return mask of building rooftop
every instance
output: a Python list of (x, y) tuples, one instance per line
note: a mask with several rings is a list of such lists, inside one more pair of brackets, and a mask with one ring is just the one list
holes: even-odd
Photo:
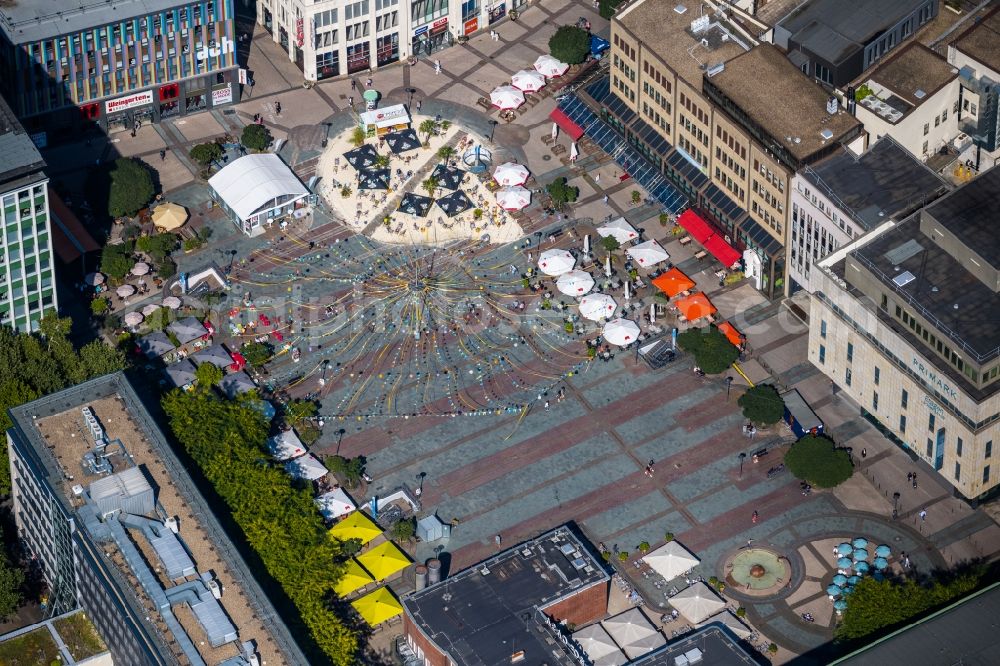
[(697, 90), (701, 90), (702, 76), (707, 69), (729, 60), (745, 52), (749, 46), (741, 44), (742, 38), (717, 17), (707, 15), (707, 26), (698, 32), (692, 31), (692, 23), (700, 17), (702, 4), (691, 0), (639, 0), (621, 10), (614, 19), (634, 35), (649, 50), (653, 52), (683, 79)]
[(1000, 169), (995, 168), (986, 171), (957, 190), (953, 196), (945, 197), (928, 207), (927, 212), (939, 224), (943, 225), (965, 245), (973, 249), (996, 269), (1000, 270), (1000, 236), (997, 232), (997, 203), (1000, 199)]
[(997, 6), (988, 14), (959, 35), (952, 44), (958, 50), (986, 66), (995, 72), (1000, 72), (1000, 6)]
[(45, 166), (42, 156), (31, 139), (26, 133), (6, 101), (0, 96), (0, 155), (4, 156), (0, 164), (0, 191), (7, 191), (30, 183), (44, 176), (40, 173)]
[(778, 21), (778, 25), (789, 32), (792, 40), (829, 62), (836, 64), (915, 10), (925, 0), (807, 0)]
[(97, 0), (8, 0), (0, 4), (0, 26), (13, 44), (23, 44), (73, 33), (82, 30), (190, 4), (182, 0)]
[(838, 107), (836, 113), (831, 114), (826, 110), (830, 96), (822, 87), (811, 80), (789, 61), (777, 47), (765, 43), (727, 62), (724, 70), (705, 80), (718, 89), (747, 115), (749, 119), (782, 145), (793, 158), (805, 163), (818, 151), (855, 134), (860, 125), (858, 120)]
[(941, 663), (985, 666), (996, 663), (996, 656), (1000, 650), (1000, 634), (996, 630), (996, 619), (1000, 611), (1000, 583), (995, 583), (989, 587), (965, 598), (925, 618), (903, 628), (834, 662), (838, 666), (908, 666), (921, 663)]
[(896, 123), (958, 76), (958, 70), (952, 67), (945, 58), (918, 42), (911, 42), (897, 51), (871, 71), (855, 81), (855, 85), (866, 84), (874, 93), (873, 97), (889, 107), (884, 114), (880, 112), (880, 108), (871, 106), (867, 97), (860, 103), (884, 116), (890, 123)]
[(675, 658), (688, 654), (693, 650), (700, 652), (701, 661), (695, 662), (700, 666), (756, 666), (759, 662), (741, 647), (741, 642), (721, 625), (713, 623), (672, 641), (660, 649), (629, 662), (629, 666), (676, 666)]
[[(134, 591), (133, 604), (148, 618), (150, 634), (161, 637), (163, 650), (173, 650), (176, 658), (192, 649), (205, 662), (212, 665), (241, 655), (239, 642), (233, 642), (237, 629), (242, 640), (255, 639), (262, 660), (274, 665), (296, 662), (300, 652), (233, 546), (122, 373), (102, 377), (10, 410), (22, 440), (29, 442), (48, 473), (48, 481), (77, 519), (77, 524), (105, 554), (122, 588)], [(210, 591), (215, 582), (226, 592), (217, 600)], [(94, 444), (103, 439), (103, 448)]]
[(524, 658), (516, 662), (525, 666), (577, 664), (546, 619), (539, 611), (569, 595), (598, 584), (607, 584), (609, 575), (580, 539), (568, 527), (560, 527), (533, 540), (519, 545), (475, 566), (405, 598), (403, 604), (413, 623), (459, 666), (510, 663), (514, 652), (524, 651)]
[(901, 219), (928, 201), (935, 199), (949, 189), (949, 184), (890, 137), (886, 136), (873, 144), (862, 156), (857, 156), (845, 149), (800, 172), (804, 178), (818, 188), (844, 212), (853, 215), (853, 219), (866, 231), (889, 218)]
[(69, 613), (18, 629), (0, 637), (0, 664), (11, 666), (58, 663), (67, 666), (83, 663), (93, 666), (113, 666), (112, 659), (103, 640), (82, 608)]

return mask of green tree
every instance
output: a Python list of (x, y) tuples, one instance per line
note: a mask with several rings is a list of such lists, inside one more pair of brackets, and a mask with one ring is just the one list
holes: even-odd
[(706, 328), (692, 328), (678, 334), (678, 344), (685, 351), (694, 355), (696, 364), (707, 374), (717, 374), (727, 370), (738, 357), (740, 351), (713, 325)]
[(784, 462), (790, 471), (798, 478), (820, 488), (832, 488), (849, 479), (853, 473), (853, 464), (847, 451), (842, 448), (837, 448), (832, 440), (824, 436), (807, 435), (794, 443), (785, 456)]
[(561, 61), (571, 65), (582, 63), (590, 52), (590, 34), (585, 30), (573, 25), (566, 25), (558, 28), (549, 40), (548, 45), (552, 56)]
[(365, 461), (361, 456), (349, 459), (338, 455), (326, 457), (326, 463), (331, 472), (342, 479), (345, 485), (351, 488), (356, 487), (360, 481), (363, 471)]
[(101, 297), (92, 300), (90, 305), (92, 314), (96, 316), (104, 315), (109, 310), (109, 304), (108, 299)]
[(391, 535), (393, 539), (402, 542), (408, 541), (414, 537), (416, 533), (416, 523), (415, 518), (411, 517), (399, 520), (392, 526)]
[(433, 176), (430, 176), (421, 183), (421, 188), (425, 190), (429, 197), (433, 197), (435, 192), (439, 185), (438, 179)]
[(206, 166), (213, 162), (221, 159), (223, 155), (223, 151), (221, 146), (214, 142), (196, 144), (189, 152), (190, 157), (202, 166)]
[(134, 264), (132, 253), (132, 247), (131, 243), (106, 244), (102, 250), (100, 265), (100, 270), (110, 278), (119, 281), (124, 279), (128, 274)]
[(429, 140), (430, 137), (436, 130), (437, 125), (434, 119), (426, 119), (422, 121), (418, 127), (419, 132), (425, 135), (426, 139), (424, 141)]
[(374, 160), (374, 166), (378, 168), (386, 168), (390, 166), (391, 161), (388, 155), (377, 154)]
[(0, 550), (0, 621), (5, 621), (16, 612), (22, 602), (21, 589), (25, 579), (24, 573), (21, 569), (11, 565), (6, 556)]
[(743, 410), (743, 416), (755, 424), (764, 426), (776, 423), (782, 419), (784, 414), (784, 401), (774, 386), (769, 384), (759, 384), (750, 388), (739, 398), (738, 403)]
[(154, 194), (154, 187), (149, 168), (143, 163), (135, 159), (123, 157), (116, 160), (110, 174), (111, 179), (108, 206), (108, 212), (113, 217), (132, 216), (149, 203)]
[(273, 348), (269, 343), (263, 342), (248, 342), (241, 346), (240, 352), (244, 357), (248, 364), (255, 367), (262, 367), (273, 355)]
[(295, 427), (301, 423), (316, 416), (318, 412), (318, 406), (316, 402), (309, 400), (291, 400), (284, 406), (283, 418), (286, 425), (290, 427)]
[(212, 364), (206, 362), (199, 365), (196, 370), (196, 377), (199, 386), (206, 388), (217, 385), (222, 380), (224, 375), (223, 370)]
[(547, 185), (546, 189), (551, 198), (554, 205), (560, 208), (566, 204), (575, 202), (579, 195), (579, 188), (568, 184), (566, 177), (559, 177)]
[(599, 14), (602, 18), (610, 20), (614, 14), (616, 9), (621, 3), (624, 0), (599, 0)]
[(350, 142), (355, 148), (359, 147), (365, 143), (366, 138), (366, 133), (364, 129), (360, 127), (355, 127), (351, 133), (351, 137)]
[(612, 253), (620, 248), (620, 244), (615, 237), (610, 235), (602, 238), (601, 242), (602, 246), (607, 252)]
[(146, 236), (141, 236), (136, 239), (135, 244), (136, 249), (149, 255), (153, 262), (158, 264), (164, 261), (171, 253), (177, 249), (179, 240), (179, 236), (172, 233), (167, 232)]
[(259, 152), (265, 151), (272, 142), (272, 137), (269, 131), (265, 126), (257, 124), (251, 124), (244, 127), (242, 132), (240, 141), (242, 145), (249, 149)]
[(442, 161), (440, 162), (445, 163), (456, 155), (456, 151), (453, 147), (445, 145), (440, 148), (437, 152), (437, 157)]
[(123, 351), (114, 348), (99, 340), (93, 340), (79, 349), (79, 358), (86, 378), (97, 377), (117, 371), (127, 366), (127, 360)]

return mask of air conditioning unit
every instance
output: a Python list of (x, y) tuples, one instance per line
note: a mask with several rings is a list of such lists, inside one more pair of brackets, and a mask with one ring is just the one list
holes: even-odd
[(176, 534), (179, 532), (178, 521), (176, 517), (169, 517), (163, 522), (163, 526), (167, 529)]
[(221, 599), (222, 595), (222, 588), (218, 582), (214, 579), (207, 581), (208, 587), (212, 594), (215, 599)]

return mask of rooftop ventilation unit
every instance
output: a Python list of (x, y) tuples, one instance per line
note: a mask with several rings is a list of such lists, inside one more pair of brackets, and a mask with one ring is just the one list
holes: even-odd
[(99, 448), (106, 445), (106, 435), (104, 430), (97, 420), (90, 407), (83, 407), (82, 412), (83, 418), (96, 446)]
[(894, 284), (899, 287), (903, 287), (916, 279), (914, 275), (909, 271), (905, 271), (901, 273), (893, 278)]
[(721, 62), (714, 65), (712, 65), (708, 68), (706, 73), (708, 77), (712, 77), (724, 71), (725, 67), (725, 62)]
[(838, 100), (835, 96), (831, 96), (827, 101), (826, 108), (828, 114), (833, 115), (837, 113), (839, 106)]
[(833, 132), (829, 129), (824, 129), (819, 133), (824, 141), (830, 141), (833, 137)]
[(926, 92), (925, 91), (921, 89), (917, 89), (914, 94), (914, 96), (918, 99), (922, 99), (926, 96)]
[(677, 4), (674, 8), (675, 13), (681, 15), (685, 14), (687, 10), (686, 6), (682, 4)]
[(699, 34), (708, 29), (710, 22), (710, 16), (701, 16), (691, 21), (690, 28), (693, 34)]

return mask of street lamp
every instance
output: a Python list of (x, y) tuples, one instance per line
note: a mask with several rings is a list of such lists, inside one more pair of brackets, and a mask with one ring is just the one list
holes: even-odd
[(410, 87), (405, 89), (405, 91), (408, 95), (407, 107), (411, 107), (413, 95), (417, 92), (415, 88)]
[(325, 376), (330, 364), (330, 359), (325, 359), (322, 364), (322, 371), (321, 376), (318, 383), (321, 387), (325, 385)]
[(422, 488), (424, 479), (428, 473), (424, 472), (421, 472), (416, 475), (416, 479), (418, 486), (415, 491), (415, 493), (418, 497), (422, 495)]
[(338, 438), (335, 455), (339, 455), (341, 445), (343, 438), (347, 431), (343, 428), (339, 428), (337, 432)]
[(746, 452), (740, 452), (738, 456), (740, 463), (739, 476), (740, 480), (742, 477), (743, 467), (744, 461), (747, 456)]
[(733, 378), (732, 376), (728, 376), (725, 378), (725, 382), (727, 387), (727, 401), (729, 400), (730, 394), (731, 386), (733, 382)]
[(499, 124), (497, 120), (490, 120), (491, 128), (489, 139), (489, 142), (492, 143), (493, 141), (494, 133), (497, 125)]

